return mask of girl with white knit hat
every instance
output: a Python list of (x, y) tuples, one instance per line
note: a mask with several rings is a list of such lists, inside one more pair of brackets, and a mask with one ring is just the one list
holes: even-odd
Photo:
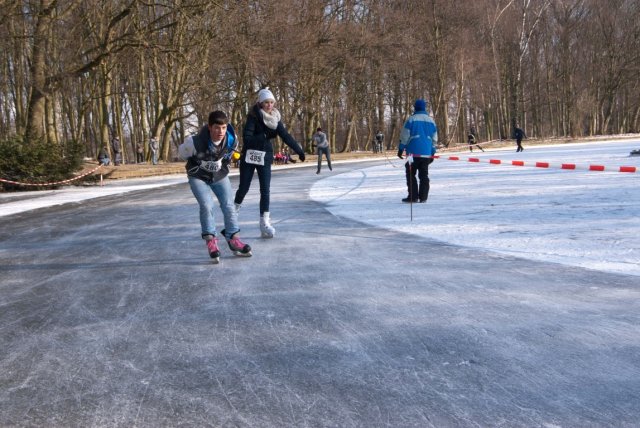
[(243, 147), (239, 165), (240, 173), (239, 185), (235, 197), (235, 204), (238, 211), (250, 187), (254, 172), (257, 171), (260, 185), (260, 221), (261, 237), (266, 238), (272, 238), (275, 234), (275, 230), (270, 221), (270, 192), (271, 168), (274, 158), (274, 145), (276, 137), (280, 137), (284, 142), (288, 146), (298, 154), (300, 161), (304, 162), (305, 154), (299, 143), (289, 134), (281, 120), (281, 114), (275, 107), (275, 98), (269, 88), (259, 90), (257, 101), (249, 113), (243, 131)]

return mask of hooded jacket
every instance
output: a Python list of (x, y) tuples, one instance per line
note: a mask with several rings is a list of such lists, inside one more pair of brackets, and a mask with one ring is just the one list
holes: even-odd
[(401, 132), (399, 150), (406, 150), (407, 155), (433, 156), (436, 152), (436, 147), (438, 138), (436, 125), (433, 119), (427, 114), (426, 110), (416, 110), (414, 114), (409, 117), (405, 123)]
[(233, 152), (237, 147), (238, 144), (232, 124), (228, 124), (225, 136), (219, 145), (215, 146), (211, 140), (208, 125), (203, 126), (199, 133), (185, 139), (184, 143), (179, 146), (178, 151), (180, 158), (187, 161), (185, 166), (188, 176), (200, 179), (208, 183), (215, 183), (228, 176), (230, 159)]

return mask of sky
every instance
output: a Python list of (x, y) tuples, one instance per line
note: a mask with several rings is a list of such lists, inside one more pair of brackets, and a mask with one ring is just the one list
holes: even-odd
[[(325, 204), (333, 214), (350, 218), (379, 227), (400, 231), (451, 244), (530, 259), (640, 277), (640, 171), (633, 173), (618, 172), (620, 166), (634, 166), (640, 170), (640, 156), (629, 156), (631, 150), (640, 149), (640, 139), (528, 147), (524, 140), (525, 152), (515, 153), (515, 147), (473, 152), (445, 153), (430, 166), (431, 190), (426, 204), (407, 204), (400, 201), (407, 196), (403, 161), (395, 157), (385, 159), (380, 166), (360, 168), (357, 162), (349, 162), (352, 170), (344, 173), (330, 172), (324, 165), (320, 179), (310, 189), (310, 198)], [(0, 193), (0, 217), (49, 206), (187, 182), (184, 174), (143, 179), (106, 181), (104, 186), (81, 187), (69, 186), (56, 191)], [(606, 171), (587, 171), (589, 165), (604, 165)], [(550, 168), (528, 167), (536, 162), (550, 162)], [(568, 170), (558, 167), (564, 163), (576, 164), (577, 170)], [(511, 166), (511, 160), (523, 160), (525, 166)], [(468, 162), (467, 157), (479, 158), (480, 162)], [(490, 164), (489, 159), (500, 160), (502, 164)], [(461, 160), (449, 160), (449, 156), (459, 156)], [(315, 174), (315, 167), (303, 170)]]

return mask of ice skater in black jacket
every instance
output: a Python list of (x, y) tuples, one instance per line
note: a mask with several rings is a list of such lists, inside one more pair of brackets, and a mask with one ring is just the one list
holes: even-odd
[(280, 112), (275, 108), (275, 99), (270, 89), (261, 89), (258, 94), (258, 100), (249, 113), (243, 131), (243, 146), (241, 158), (239, 165), (240, 173), (239, 186), (236, 193), (234, 202), (238, 212), (250, 186), (254, 173), (257, 169), (260, 186), (260, 221), (261, 237), (266, 238), (272, 238), (275, 234), (275, 230), (270, 222), (270, 194), (271, 166), (274, 160), (274, 145), (276, 137), (280, 137), (284, 143), (297, 153), (301, 162), (305, 161), (305, 154), (299, 143), (289, 134), (281, 120)]
[(472, 128), (469, 133), (468, 136), (468, 143), (470, 152), (473, 152), (473, 147), (474, 145), (478, 148), (484, 153), (484, 149), (477, 143), (477, 139), (475, 130), (476, 129)]
[(522, 143), (522, 139), (527, 137), (526, 136), (524, 132), (521, 128), (517, 127), (514, 130), (514, 136), (516, 140), (517, 145), (517, 149), (516, 152), (519, 152), (523, 151)]

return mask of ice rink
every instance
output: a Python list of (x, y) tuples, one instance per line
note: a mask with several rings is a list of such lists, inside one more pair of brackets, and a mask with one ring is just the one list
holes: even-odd
[(197, 205), (183, 176), (113, 184), (100, 188), (2, 196), (0, 208), (0, 426), (449, 427), (503, 426), (520, 427), (635, 426), (640, 417), (640, 285), (638, 232), (640, 219), (639, 174), (614, 172), (615, 166), (640, 164), (640, 158), (627, 156), (640, 142), (630, 141), (527, 148), (521, 154), (507, 149), (470, 154), (476, 158), (607, 165), (605, 172), (521, 167), (439, 159), (431, 167), (431, 192), (427, 204), (401, 204), (406, 192), (401, 159), (338, 163), (318, 176), (312, 162), (273, 172), (270, 209), (278, 235), (272, 240), (261, 239), (258, 227), (258, 184), (255, 180), (240, 213), (243, 240), (253, 246), (253, 258), (236, 258), (223, 246), (220, 265), (211, 264), (200, 236)]

